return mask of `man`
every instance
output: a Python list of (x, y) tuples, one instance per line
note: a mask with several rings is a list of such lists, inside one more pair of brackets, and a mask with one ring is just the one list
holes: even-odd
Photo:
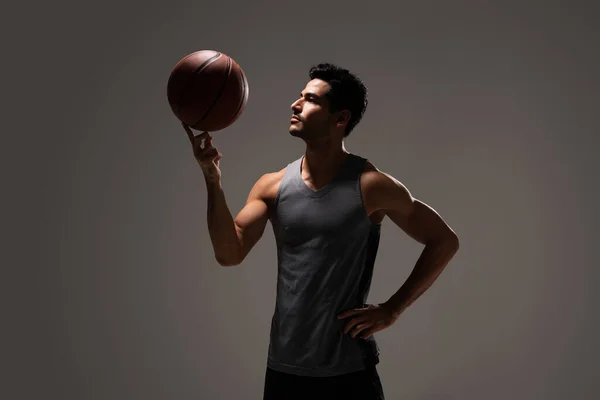
[[(217, 262), (223, 266), (239, 265), (262, 235), (268, 219), (273, 227), (278, 251), (278, 273), (276, 305), (272, 321), (264, 390), (264, 400), (317, 399), (384, 399), (383, 390), (376, 368), (379, 361), (379, 349), (372, 334), (391, 326), (405, 309), (429, 287), (458, 250), (458, 237), (432, 208), (414, 198), (404, 185), (363, 158), (345, 151), (344, 140), (361, 119), (367, 106), (367, 91), (360, 79), (348, 71), (331, 64), (319, 64), (309, 70), (310, 80), (298, 98), (291, 106), (293, 113), (289, 129), (290, 134), (303, 140), (307, 146), (304, 155), (277, 172), (262, 175), (251, 190), (245, 206), (234, 219), (229, 211), (221, 185), (219, 163), (221, 155), (213, 145), (211, 136), (206, 132), (194, 137), (190, 129), (184, 125), (205, 178), (208, 192), (208, 226)], [(381, 222), (387, 216), (411, 237), (426, 245), (407, 281), (388, 301), (380, 304), (366, 304), (378, 247)]]

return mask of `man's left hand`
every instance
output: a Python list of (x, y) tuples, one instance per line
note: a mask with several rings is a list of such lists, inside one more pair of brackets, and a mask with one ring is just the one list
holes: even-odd
[(350, 333), (350, 337), (354, 338), (358, 335), (365, 340), (373, 334), (390, 326), (398, 319), (398, 315), (393, 312), (387, 304), (380, 304), (374, 305), (368, 304), (361, 308), (348, 310), (338, 315), (338, 319), (353, 317), (345, 326), (344, 330), (344, 334)]

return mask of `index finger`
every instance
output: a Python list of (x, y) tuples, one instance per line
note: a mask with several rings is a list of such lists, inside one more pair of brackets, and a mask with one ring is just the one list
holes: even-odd
[(210, 136), (208, 131), (204, 131), (200, 134), (198, 136), (194, 136), (193, 132), (192, 131), (186, 124), (182, 122), (182, 125), (186, 131), (191, 142), (193, 144), (195, 143), (195, 139), (197, 138), (201, 140), (205, 139)]
[(194, 135), (190, 128), (183, 122), (181, 122), (181, 124), (184, 128), (188, 136), (188, 137), (192, 144), (194, 143)]

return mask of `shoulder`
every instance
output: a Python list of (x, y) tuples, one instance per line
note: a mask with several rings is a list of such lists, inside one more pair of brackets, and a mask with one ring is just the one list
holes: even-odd
[(400, 187), (405, 188), (405, 186), (398, 180), (389, 174), (378, 169), (374, 164), (367, 160), (361, 175), (361, 186), (362, 190), (381, 190), (392, 189), (396, 187)]
[(257, 180), (253, 187), (251, 191), (251, 197), (261, 199), (265, 201), (270, 201), (275, 199), (280, 184), (284, 176), (286, 168), (284, 168), (278, 171), (264, 174)]
[(411, 207), (414, 200), (410, 192), (404, 184), (391, 175), (380, 170), (373, 164), (367, 160), (360, 179), (361, 189), (365, 205), (371, 212), (382, 209), (390, 209), (400, 207)]

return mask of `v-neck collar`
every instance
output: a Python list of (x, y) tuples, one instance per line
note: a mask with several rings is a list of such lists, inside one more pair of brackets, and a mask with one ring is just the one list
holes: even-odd
[(316, 190), (311, 189), (302, 178), (302, 164), (305, 157), (304, 155), (298, 160), (298, 164), (295, 169), (294, 174), (297, 185), (302, 192), (311, 197), (321, 197), (327, 194), (331, 189), (336, 181), (345, 173), (347, 169), (347, 165), (354, 156), (352, 153), (348, 153), (348, 154), (342, 162), (339, 169), (337, 173), (327, 184), (320, 188)]

